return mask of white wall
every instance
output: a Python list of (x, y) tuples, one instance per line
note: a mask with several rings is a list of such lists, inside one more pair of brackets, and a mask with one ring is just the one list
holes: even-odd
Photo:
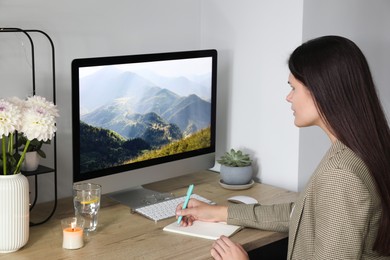
[[(383, 106), (387, 112), (388, 118), (390, 118), (390, 90), (389, 85), (390, 77), (389, 73), (390, 63), (390, 36), (389, 32), (390, 24), (390, 1), (384, 0), (374, 0), (370, 1), (360, 0), (329, 0), (325, 1), (319, 0), (309, 0), (304, 2), (303, 37), (304, 41), (316, 37), (330, 34), (343, 36), (351, 39), (360, 47), (365, 54), (370, 66)], [(299, 191), (304, 187), (308, 179), (330, 144), (330, 142), (323, 132), (317, 128), (300, 129), (299, 156)]]
[(284, 100), (289, 91), (287, 82), (288, 74), (287, 60), (289, 55), (295, 47), (301, 43), (303, 2), (299, 0), (290, 1), (252, 0), (243, 2), (231, 0), (209, 0), (203, 2), (202, 15), (202, 46), (216, 46), (220, 53), (218, 87), (218, 121), (217, 154), (221, 155), (226, 150), (232, 148), (239, 148), (251, 154), (254, 158), (257, 177), (262, 182), (293, 190), (297, 190), (298, 148), (298, 130), (294, 125), (290, 105)]
[[(0, 27), (13, 27), (39, 29), (44, 31), (52, 37), (56, 47), (57, 85), (57, 102), (61, 115), (58, 122), (58, 169), (59, 197), (70, 195), (72, 170), (71, 149), (71, 99), (70, 66), (72, 59), (80, 57), (115, 55), (206, 48), (215, 48), (219, 50), (217, 156), (221, 155), (229, 147), (240, 148), (254, 156), (258, 177), (261, 181), (294, 190), (297, 188), (298, 151), (298, 131), (293, 125), (290, 107), (284, 100), (288, 92), (287, 81), (288, 72), (286, 62), (288, 55), (301, 40), (302, 8), (303, 0), (285, 1), (263, 1), (253, 0), (242, 3), (238, 1), (226, 0), (183, 1), (179, 0), (132, 0), (100, 1), (90, 0), (78, 1), (74, 0), (62, 1), (38, 0), (3, 0), (0, 4)], [(12, 85), (11, 89), (2, 90), (1, 97), (13, 95), (15, 90), (30, 84), (25, 75), (29, 68), (25, 42), (22, 37), (14, 36), (0, 39), (0, 60), (7, 60), (6, 64), (0, 62), (0, 66), (9, 67), (9, 63), (17, 63), (11, 69), (1, 73), (0, 84)], [(42, 179), (40, 187), (47, 192), (46, 197), (50, 197), (52, 180)], [(45, 67), (43, 75), (37, 85), (50, 85), (48, 72), (49, 68)], [(25, 68), (23, 72), (15, 72), (17, 68)], [(12, 45), (15, 51), (9, 51)], [(38, 54), (42, 57), (49, 54)]]
[[(186, 50), (201, 48), (200, 13), (200, 1), (162, 0), (117, 0), (113, 1), (77, 0), (60, 1), (44, 0), (1, 0), (0, 5), (0, 27), (15, 27), (27, 29), (39, 29), (44, 31), (53, 39), (56, 50), (57, 102), (60, 112), (60, 117), (57, 124), (58, 156), (58, 179), (59, 197), (70, 196), (71, 192), (72, 174), (71, 115), (71, 62), (74, 58), (97, 56), (122, 55), (144, 53)], [(31, 86), (30, 70), (29, 46), (25, 37), (0, 32), (0, 73), (1, 97), (16, 95), (20, 93), (21, 97), (30, 93), (24, 89)], [(42, 198), (52, 198), (53, 191), (52, 186), (53, 180), (48, 173), (47, 177), (40, 177), (41, 182), (39, 188), (43, 194)], [(36, 71), (40, 75), (37, 84), (40, 89), (50, 85), (50, 67), (42, 66)], [(42, 60), (46, 60), (44, 51), (39, 51), (36, 58), (38, 63)], [(49, 46), (38, 38), (37, 49), (44, 49)]]
[[(298, 0), (275, 1), (271, 0), (248, 0), (244, 1), (224, 0), (183, 1), (179, 0), (125, 0), (107, 1), (85, 0), (81, 1), (25, 0), (1, 0), (0, 5), (0, 27), (14, 27), (40, 29), (46, 32), (52, 37), (56, 47), (57, 63), (57, 101), (61, 114), (58, 123), (58, 153), (59, 197), (68, 196), (71, 192), (72, 161), (71, 156), (71, 104), (70, 63), (74, 58), (83, 57), (208, 48), (219, 49), (217, 156), (232, 147), (242, 149), (254, 156), (257, 176), (260, 181), (293, 190), (303, 186), (312, 170), (311, 166), (318, 163), (317, 157), (327, 148), (326, 138), (320, 147), (311, 147), (311, 141), (318, 136), (315, 129), (298, 130), (293, 124), (293, 119), (290, 106), (284, 99), (289, 90), (287, 83), (288, 71), (286, 63), (289, 54), (302, 40), (323, 34), (338, 33), (355, 37), (369, 55), (369, 62), (373, 64), (374, 75), (381, 86), (381, 95), (388, 96), (390, 89), (385, 87), (389, 57), (389, 35), (386, 30), (389, 26), (389, 2), (385, 0), (366, 1), (362, 0), (328, 1), (312, 0), (308, 1)], [(17, 36), (5, 37), (0, 33), (0, 73), (1, 97), (13, 95), (30, 83), (25, 74), (29, 68), (25, 39)], [(39, 78), (39, 86), (50, 85), (47, 67)], [(50, 179), (42, 185), (50, 197)], [(298, 177), (298, 161), (300, 172)]]

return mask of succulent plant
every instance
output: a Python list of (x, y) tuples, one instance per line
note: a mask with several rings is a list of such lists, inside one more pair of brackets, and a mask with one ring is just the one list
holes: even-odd
[(252, 161), (250, 158), (249, 154), (245, 154), (241, 151), (240, 150), (234, 151), (236, 150), (232, 149), (228, 152), (226, 152), (222, 157), (221, 155), (220, 159), (216, 161), (222, 165), (233, 167), (243, 167), (251, 165)]

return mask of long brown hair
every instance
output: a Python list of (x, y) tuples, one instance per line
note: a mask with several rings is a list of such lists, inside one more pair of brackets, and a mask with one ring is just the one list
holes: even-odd
[(310, 90), (314, 98), (320, 114), (338, 139), (358, 155), (365, 163), (369, 169), (371, 175), (375, 181), (378, 193), (381, 198), (382, 214), (379, 228), (373, 250), (385, 255), (390, 255), (390, 133), (389, 126), (379, 100), (368, 64), (365, 57), (359, 48), (351, 40), (338, 36), (325, 36), (308, 41), (297, 48), (291, 55), (288, 63), (291, 73)]

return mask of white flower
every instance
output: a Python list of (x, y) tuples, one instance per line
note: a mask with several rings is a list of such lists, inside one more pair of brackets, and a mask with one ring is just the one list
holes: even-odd
[(21, 131), (26, 137), (29, 140), (37, 139), (39, 141), (45, 141), (49, 140), (53, 138), (54, 134), (57, 129), (55, 125), (55, 117), (58, 116), (58, 112), (55, 106), (48, 102), (43, 98), (37, 99), (29, 98), (26, 103), (22, 118), (22, 124)]
[(44, 113), (47, 113), (54, 117), (58, 117), (59, 116), (57, 107), (51, 102), (47, 101), (44, 97), (38, 96), (34, 96), (27, 98), (27, 101), (25, 102), (25, 106), (28, 108), (37, 107), (41, 108)]
[(16, 106), (18, 106), (21, 110), (24, 106), (25, 102), (25, 100), (23, 100), (17, 97), (9, 97), (11, 98), (7, 98), (6, 100), (11, 103), (15, 105)]
[[(12, 172), (12, 174), (17, 174), (20, 170), (21, 165), (31, 141), (36, 140), (45, 142), (52, 139), (57, 129), (55, 125), (57, 116), (59, 116), (57, 108), (53, 103), (48, 101), (44, 98), (39, 96), (34, 96), (24, 100), (15, 97), (6, 99), (0, 99), (0, 139), (3, 143), (1, 156), (3, 163), (3, 174), (6, 175)], [(28, 140), (17, 162), (15, 159), (16, 150), (14, 148), (14, 139), (11, 134), (13, 134), (17, 131), (23, 134)], [(5, 142), (8, 142), (8, 148), (12, 150), (5, 151)]]
[(2, 135), (8, 136), (9, 134), (14, 132), (19, 129), (21, 121), (21, 111), (19, 107), (11, 102), (8, 101), (3, 99), (0, 99), (0, 136), (4, 136)]

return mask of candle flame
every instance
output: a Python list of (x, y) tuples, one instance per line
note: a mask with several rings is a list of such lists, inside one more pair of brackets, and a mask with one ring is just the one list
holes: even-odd
[(75, 220), (71, 222), (71, 225), (72, 231), (75, 229), (76, 225), (76, 220)]

